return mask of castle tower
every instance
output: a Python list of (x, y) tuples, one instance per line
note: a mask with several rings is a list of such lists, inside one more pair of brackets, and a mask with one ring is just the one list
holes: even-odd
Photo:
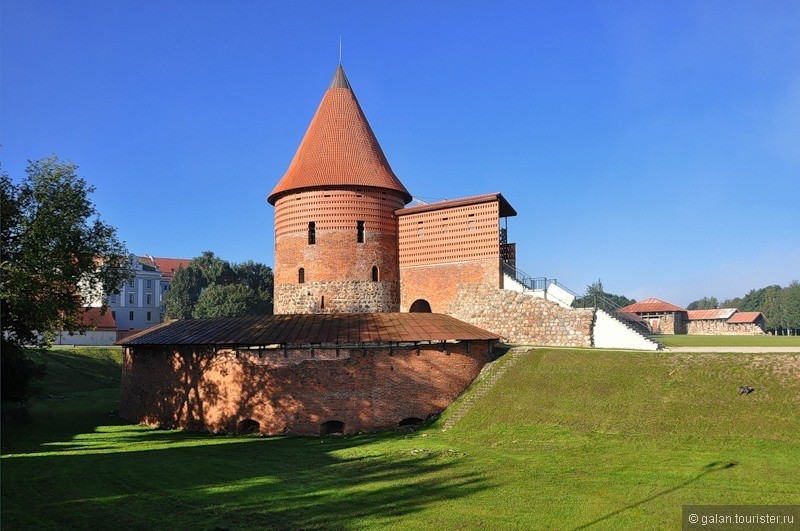
[(275, 232), (274, 313), (399, 312), (398, 222), (394, 212), (410, 201), (411, 196), (392, 170), (360, 106), (340, 64), (286, 173), (266, 200), (275, 207)]

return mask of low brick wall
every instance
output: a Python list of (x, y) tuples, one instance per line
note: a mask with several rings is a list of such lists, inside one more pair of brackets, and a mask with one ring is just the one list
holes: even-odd
[(692, 320), (687, 322), (687, 334), (694, 335), (762, 335), (765, 333), (763, 329), (754, 323), (749, 323), (729, 324), (722, 320)]
[(485, 363), (493, 341), (473, 341), (454, 344), (423, 345), (416, 347), (379, 347), (362, 349), (308, 348), (256, 350), (212, 350), (207, 348), (127, 347), (124, 352), (120, 414), (126, 420), (164, 427), (216, 432), (237, 432), (243, 421), (256, 421), (260, 433), (318, 435), (326, 421), (344, 422), (344, 433), (390, 428), (407, 418), (423, 419), (443, 410), (471, 383)]
[(461, 320), (503, 336), (508, 342), (555, 346), (565, 346), (588, 347), (592, 346), (592, 330), (594, 318), (594, 310), (564, 308), (552, 302), (509, 290), (493, 289), (484, 285), (473, 284), (460, 286), (457, 299), (451, 302), (446, 313)]

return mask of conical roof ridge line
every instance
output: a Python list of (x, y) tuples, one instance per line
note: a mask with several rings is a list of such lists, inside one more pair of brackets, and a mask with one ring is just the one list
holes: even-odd
[(406, 203), (411, 200), (411, 195), (393, 172), (351, 87), (343, 68), (340, 64), (325, 94), (287, 171), (267, 198), (268, 202), (274, 205), (279, 197), (293, 190), (334, 186), (361, 186), (392, 190), (402, 194)]

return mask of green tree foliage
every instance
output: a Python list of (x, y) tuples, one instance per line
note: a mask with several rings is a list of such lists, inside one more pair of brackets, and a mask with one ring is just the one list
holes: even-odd
[(606, 292), (603, 286), (602, 280), (598, 278), (598, 281), (586, 287), (586, 292), (582, 297), (578, 297), (572, 305), (576, 307), (599, 307), (608, 310), (613, 311), (619, 308), (635, 303), (636, 299), (630, 299), (622, 295), (618, 295)]
[(713, 297), (704, 297), (700, 299), (692, 302), (685, 308), (688, 310), (695, 310), (716, 309), (720, 307), (717, 298)]
[(239, 264), (232, 264), (218, 257), (213, 252), (207, 251), (192, 260), (186, 268), (180, 267), (173, 277), (170, 290), (165, 297), (165, 317), (172, 319), (183, 319), (205, 317), (228, 317), (248, 315), (272, 314), (273, 288), (273, 276), (271, 268), (263, 264), (250, 261)]
[(192, 314), (193, 318), (214, 317), (238, 317), (252, 314), (251, 310), (255, 299), (255, 292), (247, 286), (242, 284), (214, 284), (205, 289), (198, 299)]
[(731, 299), (724, 301), (722, 307), (734, 307), (744, 312), (763, 312), (767, 329), (779, 334), (795, 334), (800, 332), (800, 283), (793, 281), (786, 288), (778, 285), (772, 285), (748, 292), (744, 297)]
[(2, 196), (2, 253), (0, 291), (2, 302), (2, 395), (4, 399), (22, 400), (26, 397), (30, 377), (37, 375), (38, 369), (25, 358), (21, 345), (47, 346), (59, 329), (81, 330), (80, 311), (92, 300), (103, 300), (102, 295), (113, 291), (131, 276), (127, 261), (128, 250), (117, 238), (115, 229), (102, 221), (89, 197), (95, 190), (76, 174), (77, 166), (54, 157), (29, 162), (24, 180), (16, 185), (6, 173), (0, 174), (0, 192)]
[(720, 304), (720, 308), (738, 308), (742, 305), (743, 299), (739, 297), (735, 297), (731, 299), (727, 299), (723, 300)]

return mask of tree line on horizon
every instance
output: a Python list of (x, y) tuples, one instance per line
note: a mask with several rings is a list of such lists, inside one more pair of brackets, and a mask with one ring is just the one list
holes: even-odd
[(778, 335), (798, 334), (800, 330), (800, 282), (795, 280), (785, 287), (778, 285), (772, 285), (750, 291), (742, 297), (736, 297), (720, 301), (715, 297), (703, 297), (687, 305), (688, 310), (728, 308), (735, 308), (742, 312), (762, 312), (766, 321), (766, 328)]

